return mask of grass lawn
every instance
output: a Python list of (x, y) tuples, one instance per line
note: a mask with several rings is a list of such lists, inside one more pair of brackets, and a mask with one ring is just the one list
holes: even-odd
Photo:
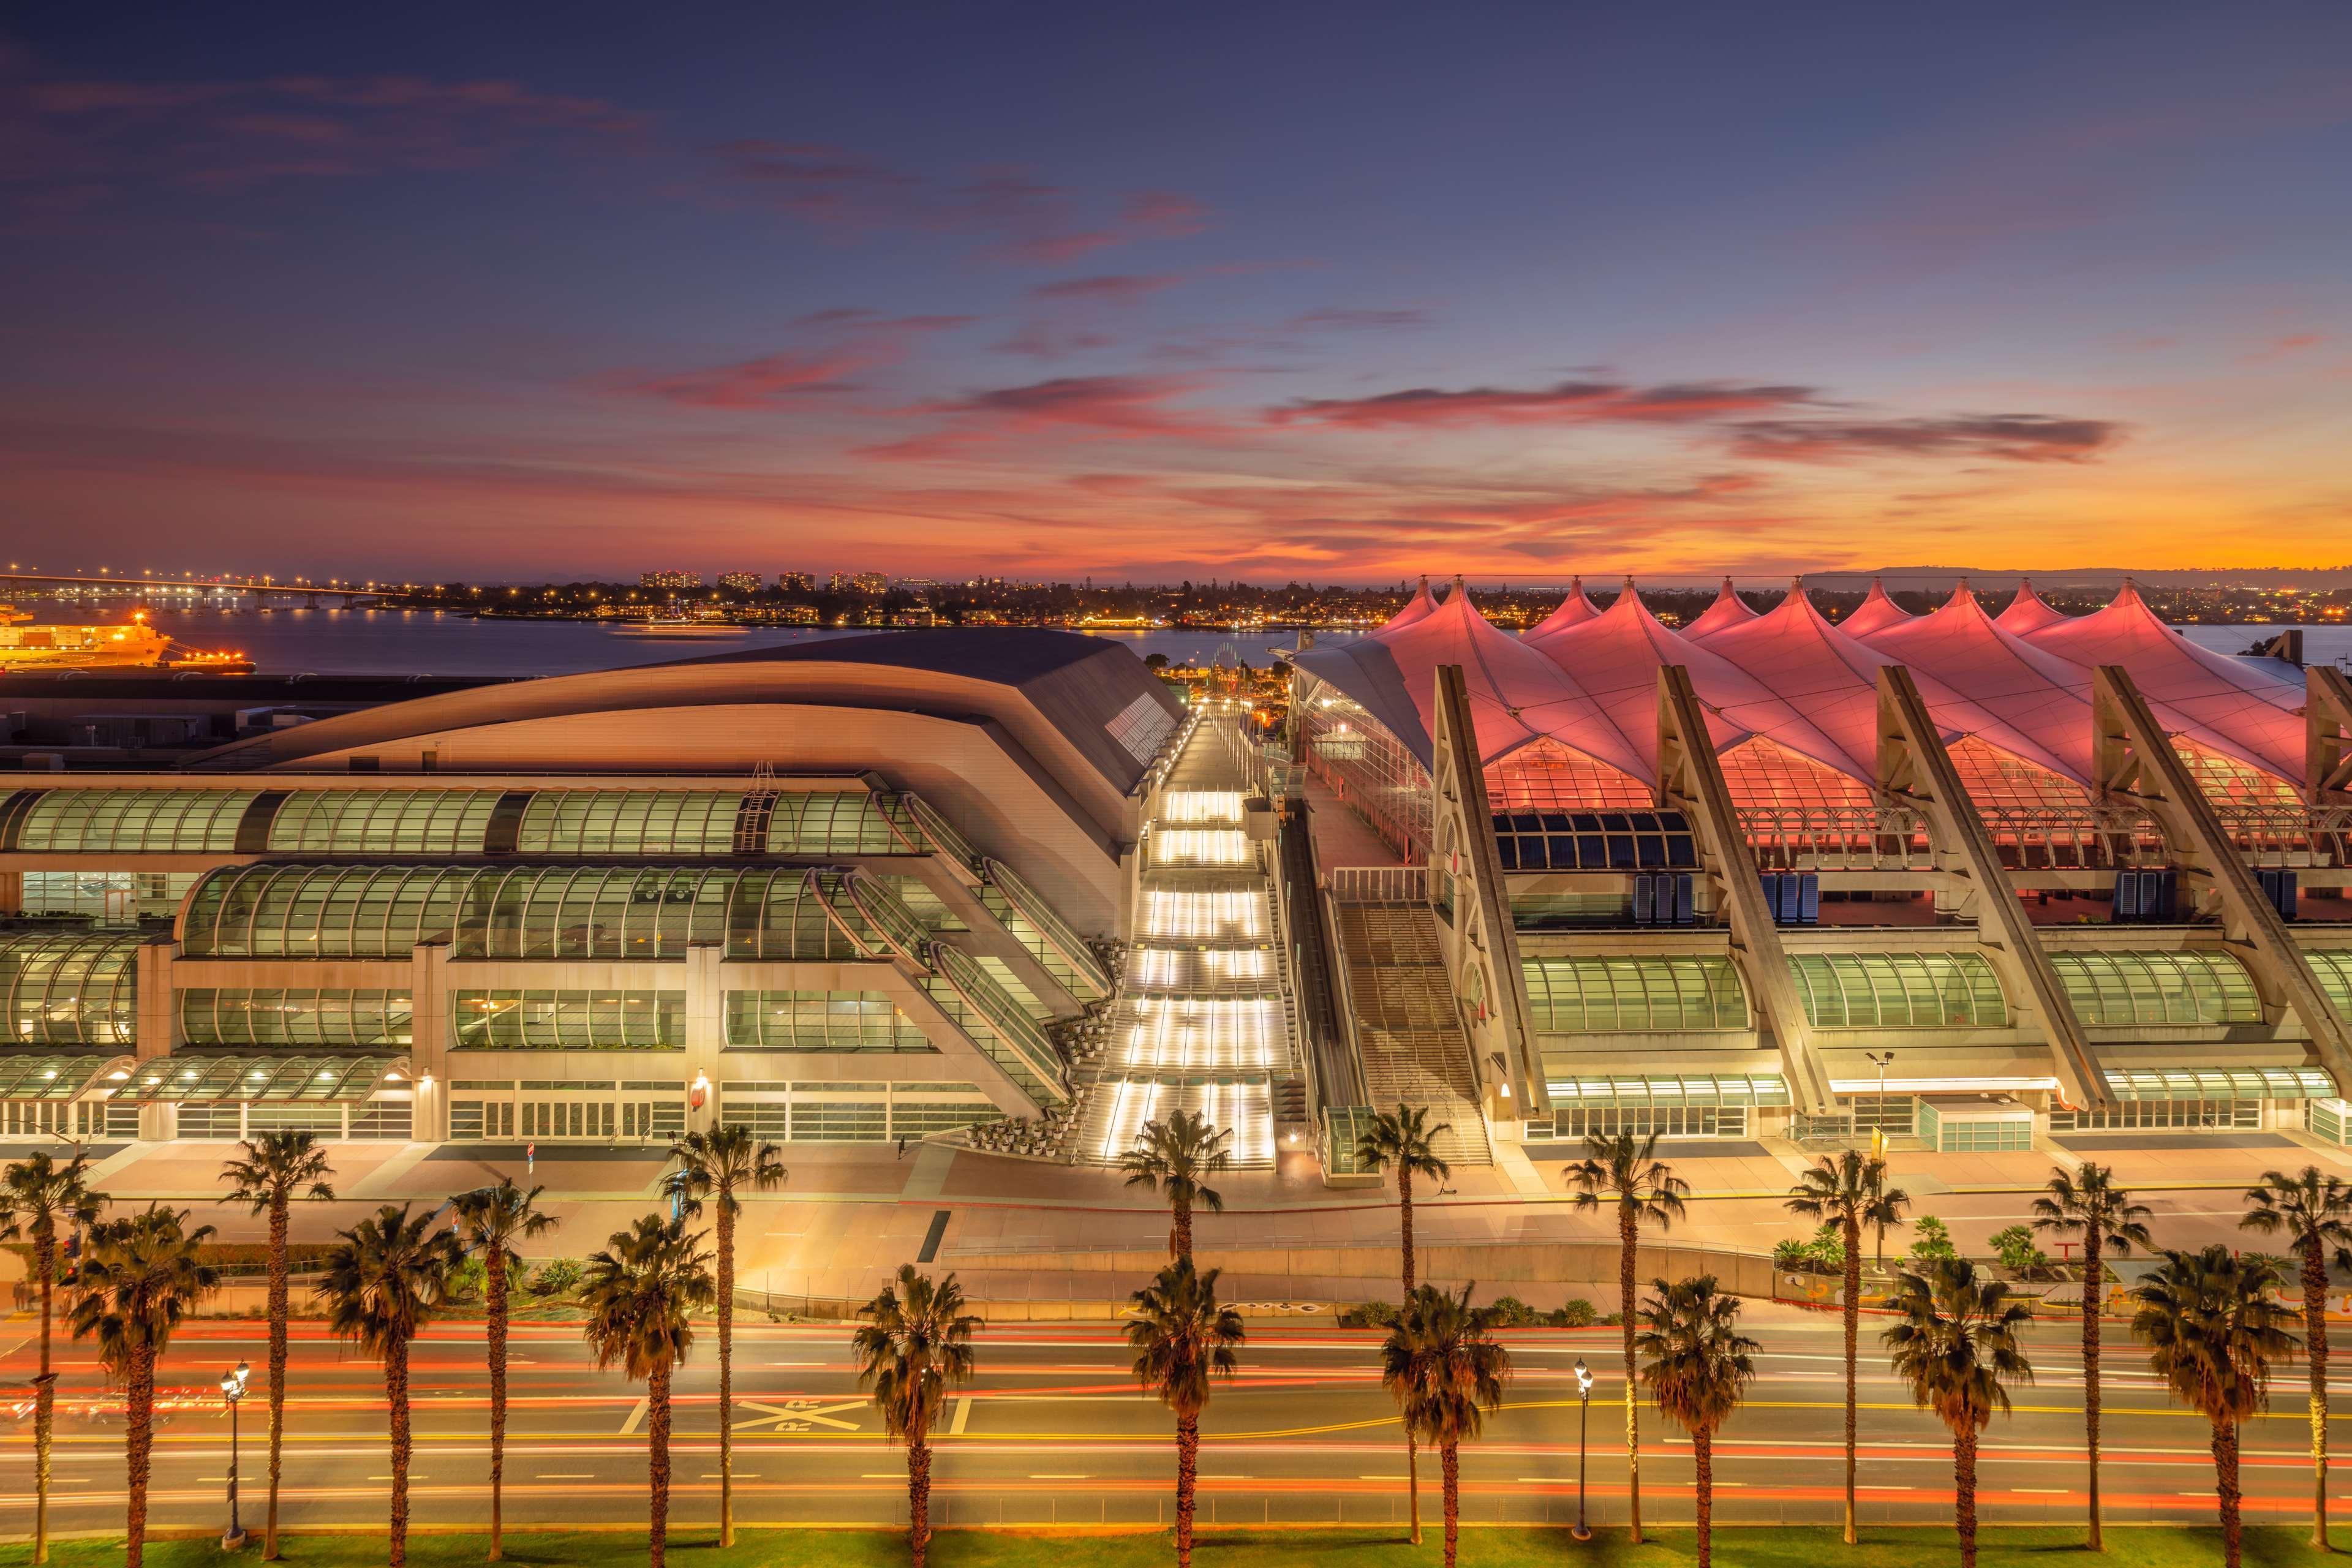
[[(1985, 1529), (1980, 1537), (1980, 1568), (2205, 1568), (2221, 1562), (2218, 1531), (2110, 1526), (2104, 1558), (2082, 1552), (2078, 1532), (2055, 1528)], [(1814, 1568), (1845, 1563), (1885, 1568), (1957, 1564), (1958, 1552), (1948, 1526), (1867, 1531), (1858, 1552), (1844, 1548), (1834, 1529), (1727, 1528), (1717, 1531), (1715, 1559), (1726, 1568)], [(1196, 1541), (1196, 1562), (1203, 1568), (1257, 1568), (1326, 1563), (1426, 1568), (1442, 1561), (1442, 1531), (1431, 1526), (1423, 1548), (1411, 1548), (1397, 1532), (1319, 1530), (1203, 1531)], [(929, 1560), (940, 1568), (1028, 1568), (1050, 1559), (1061, 1568), (1160, 1568), (1173, 1561), (1170, 1535), (945, 1531), (935, 1534)], [(877, 1531), (743, 1531), (735, 1548), (721, 1552), (710, 1535), (697, 1531), (672, 1538), (670, 1552), (681, 1568), (892, 1568), (908, 1562), (903, 1536)], [(1568, 1568), (1587, 1563), (1613, 1568), (1677, 1568), (1695, 1560), (1690, 1531), (1668, 1531), (1636, 1549), (1611, 1531), (1582, 1548), (1563, 1531), (1473, 1527), (1462, 1532), (1461, 1562), (1472, 1568)], [(646, 1561), (644, 1537), (622, 1533), (509, 1534), (506, 1559), (522, 1568), (614, 1568)], [(285, 1562), (299, 1568), (362, 1568), (386, 1560), (383, 1539), (358, 1535), (285, 1538)], [(2244, 1561), (2259, 1568), (2320, 1563), (2301, 1529), (2249, 1530)], [(469, 1568), (483, 1562), (483, 1536), (418, 1534), (410, 1538), (409, 1561), (419, 1568)], [(151, 1541), (146, 1560), (158, 1568), (220, 1568), (227, 1561), (212, 1540)], [(56, 1568), (110, 1568), (122, 1560), (119, 1541), (60, 1542), (52, 1550)], [(0, 1546), (0, 1568), (28, 1563), (28, 1546)], [(259, 1563), (257, 1539), (236, 1561)]]

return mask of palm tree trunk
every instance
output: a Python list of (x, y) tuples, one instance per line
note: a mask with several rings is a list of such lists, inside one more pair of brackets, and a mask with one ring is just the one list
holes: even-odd
[(55, 1375), (52, 1370), (52, 1334), (56, 1260), (54, 1230), (45, 1236), (37, 1232), (34, 1246), (34, 1267), (39, 1288), (38, 1371), (35, 1383), (36, 1505), (33, 1561), (37, 1565), (47, 1562), (47, 1508), (51, 1477), (51, 1457)]
[(408, 1476), (412, 1449), (408, 1382), (408, 1344), (400, 1339), (387, 1348), (383, 1364), (390, 1423), (391, 1490), (389, 1518), (389, 1568), (404, 1568), (408, 1513)]
[(2311, 1543), (2321, 1553), (2329, 1551), (2327, 1525), (2327, 1368), (2329, 1353), (2325, 1311), (2328, 1266), (2319, 1240), (2313, 1238), (2305, 1241), (2303, 1250), (2303, 1289), (2310, 1385), (2310, 1416), (2311, 1446), (2315, 1472), (2314, 1515)]
[(1635, 1279), (1637, 1263), (1638, 1219), (1635, 1209), (1620, 1202), (1621, 1260), (1620, 1269), (1622, 1343), (1624, 1366), (1624, 1400), (1628, 1468), (1629, 1542), (1639, 1545), (1643, 1539), (1641, 1519), (1639, 1481), (1637, 1373), (1635, 1352)]
[(1191, 1202), (1187, 1199), (1175, 1198), (1171, 1205), (1171, 1250), (1174, 1259), (1189, 1261), (1192, 1256), (1192, 1217)]
[(489, 1470), (490, 1512), (488, 1562), (502, 1561), (502, 1486), (507, 1405), (509, 1285), (505, 1247), (502, 1243), (488, 1247), (486, 1259), (487, 1337), (489, 1388)]
[(1977, 1479), (1978, 1434), (1972, 1423), (1955, 1434), (1954, 1445), (1956, 1526), (1961, 1555), (1961, 1568), (1975, 1568), (1977, 1558)]
[(289, 1357), (289, 1199), (282, 1191), (274, 1194), (270, 1205), (268, 1263), (268, 1493), (262, 1560), (279, 1560), (278, 1529), (283, 1426)]
[(908, 1452), (909, 1495), (909, 1542), (912, 1568), (925, 1568), (929, 1533), (929, 1505), (930, 1487), (930, 1452), (927, 1444), (919, 1439), (909, 1441)]
[(2236, 1423), (2225, 1420), (2214, 1423), (2211, 1446), (2216, 1468), (2218, 1501), (2223, 1538), (2225, 1568), (2240, 1568), (2242, 1554), (2242, 1531), (2239, 1477), (2239, 1436)]
[(1692, 1430), (1695, 1466), (1696, 1568), (1711, 1568), (1712, 1460), (1712, 1433), (1710, 1428), (1701, 1426)]
[(2099, 1312), (2105, 1270), (2102, 1251), (2104, 1238), (2098, 1226), (2092, 1225), (2084, 1228), (2087, 1259), (2084, 1275), (2082, 1342), (2084, 1375), (2084, 1424), (2088, 1466), (2088, 1515), (2087, 1547), (2093, 1552), (2104, 1552), (2099, 1461), (2101, 1332)]
[(1844, 1263), (1843, 1273), (1843, 1330), (1845, 1371), (1844, 1432), (1844, 1543), (1858, 1544), (1856, 1497), (1857, 1404), (1857, 1348), (1861, 1274), (1859, 1254), (1859, 1223), (1849, 1216), (1843, 1226)]
[(126, 1384), (127, 1426), (125, 1453), (128, 1499), (126, 1515), (126, 1568), (142, 1568), (152, 1460), (155, 1352), (151, 1348), (134, 1350)]
[(734, 1215), (727, 1203), (719, 1204), (716, 1219), (717, 1323), (719, 1378), (719, 1408), (720, 1480), (720, 1545), (732, 1546), (735, 1540), (732, 1503), (731, 1444), (731, 1352), (734, 1269)]
[[(1412, 1201), (1412, 1175), (1409, 1167), (1399, 1166), (1402, 1279), (1404, 1300), (1409, 1301), (1414, 1289), (1416, 1274)], [(1418, 1498), (1417, 1440), (1408, 1425), (1406, 1431), (1408, 1470), (1410, 1542), (1417, 1546), (1422, 1542)]]
[(1444, 1525), (1444, 1568), (1455, 1568), (1458, 1550), (1459, 1528), (1459, 1467), (1457, 1444), (1444, 1443), (1440, 1447), (1443, 1485), (1443, 1502)]
[(671, 1479), (671, 1370), (667, 1361), (656, 1361), (649, 1371), (647, 1384), (648, 1394), (649, 1560), (650, 1568), (664, 1568)]
[(1178, 1468), (1176, 1534), (1178, 1568), (1191, 1568), (1195, 1503), (1195, 1479), (1199, 1436), (1198, 1416), (1180, 1415), (1177, 1425)]

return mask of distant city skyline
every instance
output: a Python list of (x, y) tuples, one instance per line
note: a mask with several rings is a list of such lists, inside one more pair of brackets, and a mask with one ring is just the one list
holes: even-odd
[(295, 559), (348, 578), (628, 578), (651, 566), (1055, 579), (1392, 582), (1426, 569), (1528, 584), (1598, 566), (1663, 578), (1865, 568), (1876, 561), (1992, 560), (2021, 572), (2339, 563), (2352, 514), (2352, 212), (2340, 195), (2352, 155), (2352, 14), (2331, 5), (2221, 10), (1994, 5), (1952, 14), (1883, 8), (1192, 7), (1160, 16), (1072, 7), (688, 8), (647, 29), (634, 10), (589, 5), (564, 21), (432, 4), (379, 15), (272, 5), (125, 12), (29, 5), (0, 29), (5, 306), (0, 437), (10, 549), (52, 560), (88, 540), (115, 561)]

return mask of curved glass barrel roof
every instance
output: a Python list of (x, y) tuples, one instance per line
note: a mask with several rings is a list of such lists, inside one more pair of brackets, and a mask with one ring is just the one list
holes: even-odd
[(0, 1100), (71, 1100), (97, 1088), (115, 1071), (127, 1071), (131, 1060), (127, 1055), (68, 1054), (20, 1050), (0, 1053)]
[(235, 852), (239, 825), (248, 806), (263, 793), (257, 789), (191, 789), (58, 788), (39, 791), (29, 802), (11, 803), (9, 847), (24, 851), (83, 852)]
[(230, 1101), (359, 1103), (405, 1075), (407, 1058), (391, 1053), (337, 1056), (299, 1054), (254, 1055), (175, 1052), (170, 1056), (139, 1064), (114, 1098), (142, 1103), (155, 1101), (198, 1103)]
[(137, 952), (143, 940), (140, 937), (76, 935), (12, 935), (0, 939), (0, 1022), (9, 1044), (127, 1047), (136, 1042)]
[(2305, 954), (2323, 989), (2340, 1016), (2352, 1019), (2352, 950), (2306, 950)]
[(413, 1038), (412, 997), (409, 992), (378, 989), (191, 988), (179, 991), (177, 999), (182, 1038), (191, 1047), (308, 1047), (353, 1051), (411, 1045)]
[(2006, 1000), (1994, 970), (1983, 955), (1971, 952), (1840, 952), (1790, 954), (1789, 964), (1810, 1023), (1823, 1028), (1906, 1028), (2004, 1027), (2010, 1022)]
[(289, 790), (268, 818), (268, 850), (279, 854), (334, 854), (471, 856), (484, 852), (486, 832), (504, 792), (488, 789)]
[(1732, 961), (1715, 955), (1595, 957), (1546, 955), (1522, 960), (1536, 1030), (1547, 1034), (1673, 1032), (1746, 1029), (1750, 1024), (1747, 995)]
[(2219, 951), (2155, 952), (2053, 952), (2050, 958), (2082, 1023), (2095, 1026), (2253, 1024), (2263, 1022), (2263, 1009), (2252, 975), (2236, 956)]
[(180, 928), (184, 953), (190, 958), (401, 958), (420, 943), (448, 943), (456, 958), (506, 960), (681, 959), (691, 943), (723, 944), (730, 958), (856, 962), (919, 952), (929, 933), (886, 885), (856, 872), (797, 868), (652, 869), (630, 867), (505, 867), (453, 868), (253, 865), (209, 872), (192, 892)]
[(736, 848), (736, 823), (745, 803), (740, 791), (631, 791), (581, 789), (533, 791), (522, 813), (514, 847), (519, 854), (635, 857), (662, 855), (693, 857), (729, 855)]

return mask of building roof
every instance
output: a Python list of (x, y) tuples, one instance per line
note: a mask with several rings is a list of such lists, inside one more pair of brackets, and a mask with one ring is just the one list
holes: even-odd
[(1410, 626), (1432, 613), (1437, 605), (1432, 596), (1426, 574), (1420, 578), (1416, 593), (1379, 631), (1392, 631)]
[(2043, 628), (2067, 619), (2066, 616), (2046, 603), (2033, 590), (2029, 577), (2022, 577), (2011, 603), (1996, 619), (1996, 626), (2014, 636), (2030, 637)]
[(1527, 640), (1533, 642), (1589, 621), (1601, 613), (1586, 594), (1580, 575), (1572, 578), (1566, 598), (1545, 619), (1525, 634)]
[(1656, 775), (1656, 671), (1670, 663), (1688, 669), (1719, 749), (1759, 737), (1843, 775), (1868, 782), (1875, 769), (1878, 672), (1891, 663), (1907, 666), (1946, 739), (1970, 738), (2086, 788), (2092, 784), (2091, 667), (2119, 663), (2132, 673), (2167, 728), (2190, 743), (2294, 784), (2301, 781), (2301, 689), (2284, 670), (2202, 650), (2156, 618), (2128, 584), (2106, 610), (2079, 619), (2062, 617), (2032, 637), (2016, 636), (1988, 616), (1963, 581), (1948, 603), (1926, 616), (1905, 614), (1874, 584), (1871, 600), (1842, 626), (1830, 625), (1798, 585), (1769, 614), (1738, 617), (1727, 611), (1708, 635), (1678, 634), (1652, 616), (1629, 584), (1607, 610), (1591, 612), (1580, 584), (1559, 612), (1519, 640), (1478, 616), (1458, 577), (1448, 599), (1412, 623), (1298, 655), (1297, 664), (1349, 695), (1426, 763), (1437, 665), (1464, 667), (1483, 759), (1491, 763), (1541, 737), (1651, 784)]
[(1705, 612), (1684, 631), (1684, 637), (1700, 642), (1716, 632), (1756, 619), (1757, 613), (1739, 597), (1729, 576), (1725, 576), (1717, 598)]

